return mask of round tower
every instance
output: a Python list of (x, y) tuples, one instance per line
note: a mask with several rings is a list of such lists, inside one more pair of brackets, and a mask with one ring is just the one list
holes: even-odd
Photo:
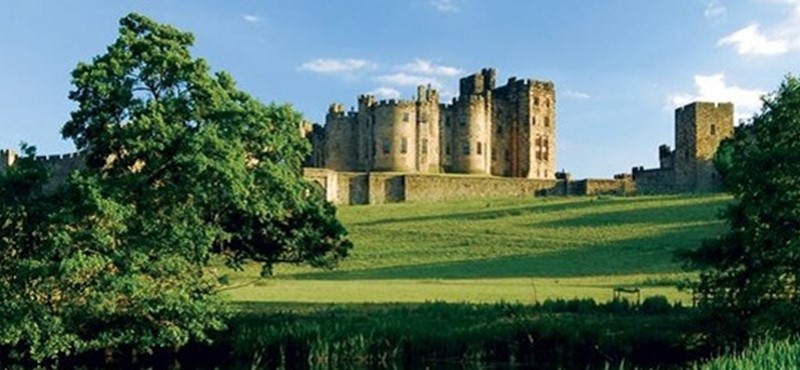
[(402, 172), (416, 172), (416, 156), (417, 148), (416, 143), (417, 139), (416, 132), (416, 107), (415, 102), (390, 100), (378, 102), (374, 107), (375, 153), (375, 161), (374, 170), (379, 171)]
[(460, 96), (456, 106), (456, 121), (453, 127), (454, 136), (453, 161), (452, 169), (456, 172), (475, 174), (489, 174), (490, 168), (489, 157), (491, 145), (490, 130), (492, 115), (492, 93), (495, 81), (495, 73), (493, 69), (484, 69), (479, 73), (460, 79)]

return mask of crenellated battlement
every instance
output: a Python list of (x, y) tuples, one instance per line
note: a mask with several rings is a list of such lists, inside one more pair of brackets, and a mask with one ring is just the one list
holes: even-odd
[(316, 162), (316, 166), (335, 170), (360, 171), (427, 172), (452, 172), (545, 179), (555, 179), (555, 103), (553, 82), (511, 77), (506, 85), (496, 87), (496, 71), (492, 68), (486, 68), (459, 80), (459, 95), (446, 103), (441, 103), (439, 91), (430, 85), (417, 87), (415, 95), (410, 99), (390, 99), (378, 100), (371, 94), (358, 95), (358, 108), (356, 112), (346, 114), (342, 105), (332, 105), (326, 117), (325, 138), (317, 140), (312, 157), (324, 159)]
[(715, 102), (701, 101), (697, 101), (680, 107), (675, 110), (676, 114), (679, 114), (691, 111), (698, 111), (702, 109), (717, 110), (733, 111), (733, 103), (729, 102)]
[(43, 155), (35, 156), (33, 160), (37, 161), (52, 162), (56, 162), (66, 160), (70, 160), (80, 158), (83, 156), (83, 152), (72, 152), (74, 153), (57, 154), (47, 155)]
[(417, 102), (413, 100), (393, 99), (388, 99), (384, 100), (380, 100), (372, 106), (375, 108), (408, 108), (416, 106)]

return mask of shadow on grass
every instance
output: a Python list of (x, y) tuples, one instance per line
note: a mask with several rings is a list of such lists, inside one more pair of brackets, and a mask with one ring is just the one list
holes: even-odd
[[(486, 210), (421, 216), (384, 218), (372, 221), (356, 222), (347, 225), (362, 228), (409, 223), (491, 220), (537, 214), (558, 213), (567, 211), (572, 212), (585, 209), (592, 209), (592, 211), (577, 216), (550, 222), (536, 223), (537, 225), (557, 227), (584, 226), (602, 226), (614, 224), (665, 223), (704, 221), (710, 218), (716, 220), (721, 209), (731, 201), (729, 199), (717, 197), (709, 197), (705, 194), (696, 202), (669, 205), (671, 201), (685, 201), (687, 196), (636, 197), (632, 198), (602, 198), (586, 197), (579, 200), (570, 199), (566, 200), (558, 199), (549, 204), (545, 201), (538, 203), (519, 206), (501, 206), (494, 209), (489, 201)], [(628, 210), (607, 210), (610, 208), (639, 204), (652, 202), (651, 206), (641, 206)]]
[(685, 196), (662, 196), (657, 198), (650, 197), (610, 198), (585, 197), (581, 198), (559, 198), (552, 200), (545, 198), (540, 202), (516, 206), (492, 206), (492, 200), (487, 200), (485, 210), (405, 217), (390, 217), (370, 221), (354, 222), (349, 225), (362, 227), (379, 226), (388, 224), (409, 223), (436, 221), (464, 221), (485, 220), (521, 216), (528, 214), (573, 211), (588, 208), (601, 208), (605, 205), (627, 205), (653, 201), (654, 207), (663, 208), (663, 202), (678, 199), (685, 199)]
[(627, 210), (616, 210), (590, 213), (564, 219), (555, 220), (547, 222), (537, 223), (537, 226), (554, 227), (601, 227), (611, 225), (619, 226), (627, 224), (660, 225), (682, 223), (686, 224), (700, 222), (718, 221), (720, 214), (731, 201), (723, 198), (712, 198), (703, 202), (665, 206), (661, 205), (648, 208), (639, 208)]
[(699, 245), (701, 239), (708, 234), (708, 225), (683, 226), (648, 238), (634, 238), (612, 243), (594, 243), (582, 247), (530, 254), (524, 254), (491, 258), (375, 268), (362, 270), (317, 272), (293, 275), (288, 278), (301, 279), (346, 280), (415, 279), (464, 279), (532, 277), (545, 278), (588, 277), (593, 276), (668, 273), (681, 272), (681, 266), (673, 260), (673, 252), (679, 248), (691, 248)]

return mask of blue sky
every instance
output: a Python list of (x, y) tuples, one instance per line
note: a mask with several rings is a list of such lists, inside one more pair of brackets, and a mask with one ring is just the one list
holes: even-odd
[(194, 55), (208, 60), (213, 69), (230, 71), (241, 88), (266, 102), (290, 103), (312, 121), (321, 122), (331, 101), (355, 106), (357, 94), (372, 92), (382, 97), (410, 98), (418, 82), (431, 83), (449, 97), (457, 88), (458, 78), (489, 66), (497, 69), (499, 85), (511, 76), (555, 81), (557, 92), (557, 165), (578, 177), (609, 177), (638, 165), (657, 166), (657, 145), (673, 143), (673, 107), (696, 99), (734, 101), (739, 117), (747, 117), (759, 108), (759, 95), (775, 89), (787, 73), (797, 73), (800, 50), (800, 0), (596, 0), (521, 1), (503, 0), (290, 0), (202, 1), (4, 0), (0, 3), (0, 148), (15, 148), (22, 141), (36, 145), (42, 155), (72, 151), (73, 143), (61, 140), (59, 130), (75, 106), (68, 98), (71, 70), (81, 61), (90, 61), (116, 39), (118, 19), (130, 12), (138, 12), (196, 34)]

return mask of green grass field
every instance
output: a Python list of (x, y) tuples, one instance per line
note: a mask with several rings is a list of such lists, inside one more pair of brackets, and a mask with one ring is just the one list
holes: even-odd
[(278, 266), (271, 279), (257, 279), (259, 266), (250, 266), (242, 272), (230, 272), (230, 285), (225, 291), (231, 301), (342, 303), (443, 301), (454, 302), (491, 302), (502, 301), (529, 303), (550, 298), (593, 298), (602, 302), (611, 299), (614, 286), (634, 286), (640, 288), (642, 297), (658, 295), (689, 303), (689, 293), (677, 291), (675, 285), (688, 276), (672, 258), (676, 249), (697, 247), (702, 239), (719, 235), (725, 228), (717, 216), (731, 198), (722, 194), (697, 196), (541, 198), (466, 201), (429, 204), (410, 203), (341, 207), (339, 213), (355, 245), (350, 257), (335, 270), (325, 271), (293, 266)]

